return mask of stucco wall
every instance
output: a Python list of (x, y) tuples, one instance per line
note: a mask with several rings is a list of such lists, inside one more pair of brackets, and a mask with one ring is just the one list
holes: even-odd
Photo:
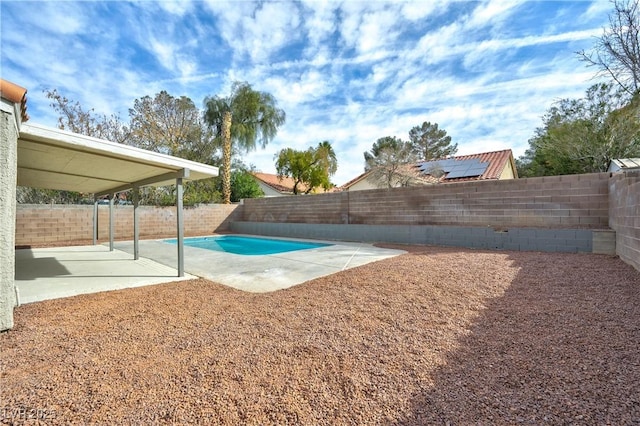
[(5, 330), (13, 327), (13, 310), (16, 304), (15, 286), (14, 281), (15, 268), (14, 233), (16, 203), (17, 155), (17, 141), (18, 133), (13, 109), (13, 105), (1, 100), (2, 104), (0, 111), (0, 330)]
[(620, 257), (640, 271), (640, 171), (633, 171), (635, 172), (614, 173), (610, 181), (610, 198), (609, 221), (610, 227), (616, 231), (616, 252)]
[[(27, 245), (88, 240), (92, 240), (93, 224), (93, 205), (24, 205), (17, 206), (15, 236), (17, 245)], [(206, 235), (216, 232), (223, 232), (229, 230), (229, 221), (235, 220), (239, 213), (240, 205), (226, 205), (216, 204), (184, 208), (184, 216), (185, 236)], [(172, 237), (176, 236), (176, 207), (161, 207), (139, 206), (139, 215), (140, 237), (145, 239)], [(115, 238), (120, 239), (133, 239), (133, 206), (114, 206)], [(99, 241), (108, 241), (109, 205), (100, 205), (98, 219)]]

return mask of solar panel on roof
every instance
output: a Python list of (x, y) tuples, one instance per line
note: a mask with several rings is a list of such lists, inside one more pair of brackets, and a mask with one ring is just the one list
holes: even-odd
[(458, 160), (450, 159), (431, 161), (421, 163), (419, 167), (422, 173), (428, 174), (430, 170), (437, 168), (442, 169), (443, 172), (447, 173), (446, 179), (450, 179), (481, 176), (484, 173), (489, 165), (488, 161), (484, 163), (478, 159), (474, 158), (472, 159)]
[(453, 171), (446, 174), (445, 179), (459, 178), (463, 176), (464, 174), (464, 173), (457, 171)]

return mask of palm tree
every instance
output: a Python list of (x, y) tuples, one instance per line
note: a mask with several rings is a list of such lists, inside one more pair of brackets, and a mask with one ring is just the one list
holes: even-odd
[(277, 135), (278, 127), (285, 122), (285, 112), (277, 108), (275, 99), (270, 93), (255, 91), (247, 82), (236, 82), (232, 85), (231, 94), (227, 97), (214, 96), (205, 98), (205, 121), (217, 131), (218, 142), (222, 145), (223, 155), (222, 176), (223, 202), (229, 205), (231, 192), (231, 159), (233, 144), (236, 143), (235, 148), (247, 152), (255, 150), (257, 140), (263, 148)]
[(330, 142), (325, 140), (325, 141), (319, 143), (316, 149), (316, 155), (328, 177), (332, 176), (336, 173), (337, 169), (337, 161), (336, 154)]

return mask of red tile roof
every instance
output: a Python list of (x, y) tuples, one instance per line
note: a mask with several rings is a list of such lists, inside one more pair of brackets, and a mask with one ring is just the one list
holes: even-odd
[(26, 106), (27, 99), (26, 97), (27, 89), (24, 88), (6, 80), (0, 78), (0, 93), (1, 97), (15, 104), (20, 104), (20, 109), (22, 122), (28, 121), (29, 117), (27, 113), (27, 104)]
[[(517, 178), (517, 172), (511, 149), (475, 154), (450, 157), (455, 160), (460, 160), (477, 159), (481, 162), (490, 164), (481, 176), (461, 178), (447, 179), (445, 175), (438, 179), (427, 174), (423, 176), (425, 183), (450, 182), (455, 182), (476, 180), (499, 179), (501, 174), (507, 165), (510, 163), (514, 173), (514, 177)], [(369, 176), (372, 171), (367, 171), (339, 187), (341, 191), (347, 189)]]
[[(274, 174), (270, 174), (258, 172), (253, 172), (252, 175), (257, 179), (261, 181), (266, 185), (281, 193), (293, 193), (293, 189), (295, 182), (292, 178), (286, 177), (281, 178)], [(299, 192), (303, 192), (307, 190), (307, 185), (301, 184), (298, 186)]]
[(483, 153), (451, 157), (454, 159), (459, 160), (478, 159), (479, 161), (484, 163), (488, 162), (489, 165), (483, 174), (477, 177), (473, 177), (450, 179), (446, 179), (446, 175), (441, 178), (441, 181), (446, 182), (453, 182), (473, 180), (499, 179), (501, 174), (507, 165), (510, 163), (513, 168), (514, 177), (517, 178), (517, 172), (511, 149), (496, 151)]

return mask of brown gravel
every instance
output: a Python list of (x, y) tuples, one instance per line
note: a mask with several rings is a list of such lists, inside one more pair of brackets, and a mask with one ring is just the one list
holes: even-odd
[(502, 252), (430, 247), (409, 247), (410, 253), (267, 294), (247, 294), (202, 279), (36, 303), (16, 308), (16, 327), (0, 336), (0, 409), (5, 423), (22, 423), (22, 417), (45, 417), (46, 424), (186, 424), (612, 424), (640, 424), (640, 273), (616, 258), (602, 255)]

